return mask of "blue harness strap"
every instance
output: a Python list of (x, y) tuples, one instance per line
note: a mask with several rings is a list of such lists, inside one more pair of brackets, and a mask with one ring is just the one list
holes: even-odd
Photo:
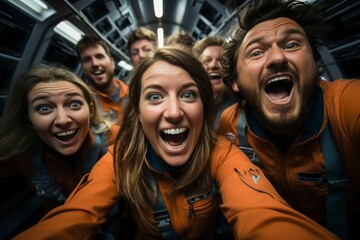
[(94, 138), (94, 142), (87, 154), (85, 163), (82, 169), (82, 173), (84, 174), (90, 172), (90, 171), (95, 164), (106, 152), (108, 148), (107, 139), (107, 132), (102, 132), (104, 133), (97, 134), (93, 133)]
[(237, 126), (238, 140), (240, 145), (246, 147), (250, 147), (250, 146), (247, 140), (245, 132), (247, 122), (246, 119), (244, 111), (241, 111), (240, 114)]
[(38, 197), (55, 199), (58, 201), (65, 201), (65, 198), (62, 193), (60, 186), (56, 182), (54, 178), (50, 175), (45, 167), (42, 162), (42, 155), (43, 151), (42, 146), (36, 146), (34, 151), (32, 154), (32, 161), (33, 171), (32, 184), (35, 190), (37, 198)]
[(161, 194), (157, 189), (157, 187), (155, 181), (152, 176), (148, 173), (147, 172), (147, 177), (150, 184), (152, 188), (156, 193), (156, 195), (157, 195), (153, 213), (154, 217), (157, 222), (157, 226), (163, 237), (163, 239), (168, 240), (179, 240), (179, 238), (176, 234), (172, 226), (171, 225), (170, 217), (167, 209), (164, 202)]
[(247, 140), (246, 135), (246, 125), (247, 123), (244, 111), (241, 111), (237, 125), (237, 129), (239, 146), (238, 146), (249, 158), (255, 165), (260, 166), (260, 160), (254, 149), (251, 147)]
[(345, 171), (341, 157), (338, 151), (332, 135), (330, 126), (328, 121), (324, 131), (320, 137), (320, 142), (322, 151), (324, 158), (326, 169), (326, 176), (329, 189), (326, 199), (326, 208), (327, 220), (326, 218), (327, 229), (328, 229), (343, 239), (347, 239), (347, 228), (346, 205), (346, 191), (349, 187), (350, 183), (350, 179), (346, 177), (346, 171)]
[(153, 177), (148, 172), (148, 179), (152, 189), (156, 192), (156, 200), (153, 213), (154, 217), (157, 222), (157, 226), (161, 233), (161, 234), (165, 240), (178, 240), (179, 238), (176, 234), (171, 224), (170, 220), (170, 216), (160, 192), (157, 189), (155, 181)]

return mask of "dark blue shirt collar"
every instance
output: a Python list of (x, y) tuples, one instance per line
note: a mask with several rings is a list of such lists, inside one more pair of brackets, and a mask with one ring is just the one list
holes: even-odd
[(148, 147), (148, 149), (146, 155), (147, 160), (149, 165), (154, 169), (159, 172), (163, 173), (167, 173), (176, 180), (180, 177), (183, 171), (184, 167), (182, 166), (178, 167), (174, 167), (169, 165), (161, 158), (155, 153), (150, 143), (148, 142), (147, 141)]

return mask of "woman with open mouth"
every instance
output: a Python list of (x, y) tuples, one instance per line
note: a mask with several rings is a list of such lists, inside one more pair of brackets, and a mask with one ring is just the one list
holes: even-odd
[[(35, 193), (38, 198), (40, 207), (44, 203), (44, 212), (38, 217), (41, 217), (54, 207), (63, 203), (68, 196), (74, 189), (84, 174), (89, 172), (96, 162), (106, 152), (109, 145), (113, 143), (115, 135), (118, 129), (105, 122), (98, 111), (93, 94), (84, 82), (68, 70), (51, 67), (38, 67), (30, 70), (23, 74), (14, 85), (8, 98), (4, 114), (0, 122), (0, 140), (1, 144), (0, 155), (0, 183), (9, 189), (12, 193), (16, 193), (16, 189), (11, 189), (25, 181)], [(13, 195), (9, 193), (4, 195), (9, 198)]]

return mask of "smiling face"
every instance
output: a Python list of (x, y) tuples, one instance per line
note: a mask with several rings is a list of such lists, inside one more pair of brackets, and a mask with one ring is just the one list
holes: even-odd
[(259, 122), (264, 128), (271, 132), (289, 135), (295, 135), (297, 130), (299, 129), (306, 116), (317, 81), (317, 69), (313, 57), (311, 48), (306, 38), (305, 32), (297, 23), (290, 19), (286, 18), (275, 18), (277, 19), (262, 22), (257, 25), (247, 33), (239, 48), (237, 67), (238, 79), (233, 85), (233, 89), (241, 94)]
[(199, 57), (200, 62), (201, 62), (207, 71), (209, 75), (215, 91), (219, 91), (225, 87), (225, 85), (223, 82), (223, 76), (224, 72), (220, 59), (220, 53), (221, 47), (219, 46), (210, 46), (204, 49), (204, 50)]
[(100, 45), (94, 45), (96, 46), (91, 46), (83, 50), (80, 55), (82, 67), (85, 75), (89, 80), (92, 85), (97, 89), (105, 91), (106, 89), (110, 87), (113, 82), (113, 80), (115, 65), (114, 61), (106, 52), (104, 48)]
[(182, 166), (188, 161), (195, 148), (201, 132), (204, 117), (203, 112), (203, 105), (198, 88), (195, 82), (187, 72), (183, 69), (163, 61), (157, 61), (144, 72), (141, 82), (141, 89), (139, 107), (140, 112), (139, 117), (144, 133), (149, 141), (155, 152), (168, 164), (172, 166)]
[(28, 110), (29, 118), (33, 128), (41, 140), (56, 151), (64, 155), (70, 155), (74, 154), (79, 150), (85, 139), (89, 131), (90, 121), (90, 112), (88, 104), (81, 89), (72, 83), (65, 81), (57, 81), (55, 82), (43, 82), (36, 84), (28, 94), (28, 100), (29, 104)]

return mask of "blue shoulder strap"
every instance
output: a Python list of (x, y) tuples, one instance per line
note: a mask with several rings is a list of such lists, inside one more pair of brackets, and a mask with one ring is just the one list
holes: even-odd
[(346, 175), (342, 160), (338, 151), (332, 135), (330, 126), (328, 121), (325, 128), (324, 132), (320, 135), (320, 143), (325, 162), (326, 170), (325, 174), (326, 174), (327, 181), (329, 188), (328, 193), (326, 199), (326, 207), (327, 221), (326, 219), (327, 229), (328, 229), (343, 239), (347, 239), (347, 228), (346, 205), (346, 191), (349, 187), (350, 183), (350, 179)]
[(36, 192), (36, 197), (41, 197), (55, 199), (58, 201), (63, 201), (66, 199), (65, 198), (62, 193), (60, 186), (56, 183), (54, 179), (48, 172), (45, 166), (43, 165), (42, 160), (42, 155), (43, 151), (42, 146), (36, 146), (33, 153), (32, 154), (32, 163), (33, 169), (32, 184)]
[(254, 149), (251, 147), (247, 140), (246, 135), (246, 127), (247, 123), (244, 111), (241, 111), (237, 125), (237, 131), (238, 137), (239, 147), (249, 158), (255, 165), (260, 166), (260, 160)]
[(244, 111), (241, 111), (240, 114), (237, 126), (238, 140), (240, 145), (245, 147), (249, 147), (249, 143), (248, 142), (245, 134), (246, 124), (247, 124), (245, 115)]
[(90, 172), (90, 171), (97, 161), (106, 153), (108, 148), (107, 137), (107, 131), (100, 133), (95, 133), (95, 126), (91, 128), (93, 135), (94, 139), (94, 143), (93, 144), (89, 150), (86, 156), (86, 160), (83, 168), (82, 171), (84, 174)]
[(164, 202), (161, 194), (157, 189), (157, 187), (155, 181), (149, 172), (148, 174), (147, 172), (147, 177), (150, 184), (152, 188), (156, 193), (156, 195), (157, 195), (153, 213), (154, 217), (157, 222), (157, 226), (163, 237), (163, 239), (168, 240), (179, 240), (179, 238), (176, 234), (171, 225), (170, 218), (169, 214)]

